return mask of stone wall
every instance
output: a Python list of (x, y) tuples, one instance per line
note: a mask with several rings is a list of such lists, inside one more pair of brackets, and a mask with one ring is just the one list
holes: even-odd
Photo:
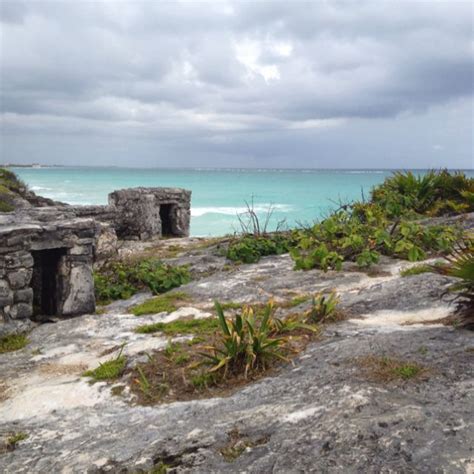
[(117, 209), (116, 231), (119, 238), (138, 238), (144, 240), (163, 233), (162, 222), (160, 214), (161, 206), (169, 206), (171, 223), (171, 235), (178, 237), (189, 236), (191, 191), (175, 188), (146, 188), (140, 187), (115, 191), (109, 195), (109, 204)]
[(169, 232), (169, 236), (182, 237), (189, 236), (190, 220), (191, 191), (178, 188), (148, 188), (140, 187), (114, 191), (108, 196), (109, 204), (104, 206), (72, 206), (68, 208), (76, 217), (94, 218), (97, 222), (108, 224), (114, 228), (118, 237), (122, 239), (138, 239), (145, 240), (157, 236), (163, 236), (163, 227), (160, 212), (163, 206), (168, 206), (171, 227)]
[(49, 210), (45, 213), (32, 210), (31, 214), (21, 213), (0, 216), (0, 321), (9, 322), (34, 317), (34, 284), (33, 277), (35, 262), (34, 256), (41, 256), (43, 251), (57, 250), (57, 259), (55, 295), (56, 314), (66, 316), (89, 313), (95, 311), (94, 287), (92, 273), (93, 253), (97, 230), (96, 223), (91, 219), (74, 219), (58, 220), (54, 218), (55, 214)]

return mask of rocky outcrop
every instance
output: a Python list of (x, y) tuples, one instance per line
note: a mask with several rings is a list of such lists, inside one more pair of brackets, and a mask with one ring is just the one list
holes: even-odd
[[(145, 294), (105, 307), (105, 314), (83, 316), (37, 327), (29, 336), (30, 345), (18, 352), (0, 355), (4, 399), (0, 403), (0, 416), (4, 433), (23, 432), (29, 436), (15, 450), (0, 456), (0, 470), (6, 473), (27, 472), (124, 472), (128, 473), (151, 472), (164, 464), (171, 472), (188, 473), (407, 472), (471, 472), (474, 466), (473, 448), (474, 374), (472, 332), (441, 325), (437, 320), (450, 314), (449, 302), (439, 298), (448, 280), (430, 273), (402, 278), (398, 271), (410, 263), (384, 259), (377, 268), (379, 276), (371, 277), (348, 266), (343, 272), (295, 271), (288, 255), (267, 257), (257, 264), (229, 267), (216, 249), (192, 249), (172, 260), (192, 263), (208, 275), (178, 289), (188, 295), (187, 306), (169, 314), (144, 315), (139, 318), (126, 312), (128, 307), (150, 296)], [(124, 352), (131, 365), (147, 360), (147, 352), (167, 347), (168, 336), (137, 334), (132, 329), (140, 324), (212, 315), (212, 300), (248, 302), (266, 301), (270, 296), (281, 302), (298, 295), (335, 289), (341, 297), (341, 306), (348, 315), (347, 320), (326, 327), (320, 338), (309, 345), (303, 354), (270, 375), (227, 396), (146, 407), (136, 405), (126, 389), (116, 396), (127, 382), (119, 379), (113, 386), (103, 383), (89, 384), (81, 372), (115, 356), (125, 342)], [(358, 360), (366, 356), (393, 357), (417, 362), (427, 369), (427, 376), (419, 380), (383, 382), (368, 377)], [(234, 442), (236, 455), (224, 458), (222, 451)], [(311, 304), (307, 302), (287, 311), (304, 311)]]

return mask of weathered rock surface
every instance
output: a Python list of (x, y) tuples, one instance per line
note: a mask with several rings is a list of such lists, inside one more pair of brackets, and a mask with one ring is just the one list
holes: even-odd
[[(173, 313), (136, 317), (126, 313), (127, 306), (147, 298), (148, 294), (136, 295), (133, 301), (117, 302), (106, 308), (106, 314), (84, 316), (37, 327), (31, 333), (29, 346), (21, 351), (0, 355), (0, 386), (6, 386), (0, 406), (1, 432), (25, 432), (30, 436), (13, 451), (0, 456), (0, 469), (4, 472), (149, 472), (163, 461), (175, 472), (220, 473), (227, 472), (274, 473), (319, 472), (394, 472), (465, 473), (474, 470), (474, 339), (472, 332), (441, 325), (436, 321), (450, 313), (449, 302), (439, 298), (449, 280), (429, 273), (401, 279), (399, 270), (405, 263), (386, 260), (380, 266), (380, 276), (371, 277), (359, 272), (294, 272), (289, 256), (269, 257), (258, 264), (225, 268), (225, 259), (208, 250), (176, 257), (176, 261), (193, 258), (203, 274), (215, 272), (178, 289), (191, 297), (186, 308)], [(110, 384), (100, 383), (90, 385), (80, 375), (82, 371), (112, 357), (122, 343), (132, 365), (148, 351), (163, 348), (168, 343), (164, 337), (133, 333), (134, 327), (145, 322), (168, 321), (190, 313), (202, 318), (209, 315), (214, 297), (224, 301), (265, 301), (271, 296), (283, 301), (300, 294), (333, 289), (340, 293), (342, 306), (350, 315), (350, 319), (327, 327), (321, 340), (311, 344), (293, 363), (228, 397), (148, 407), (135, 406), (126, 390), (122, 397), (112, 396)], [(428, 369), (427, 380), (383, 383), (370, 380), (356, 359), (369, 354), (417, 361)], [(251, 446), (229, 463), (220, 452), (236, 429)]]

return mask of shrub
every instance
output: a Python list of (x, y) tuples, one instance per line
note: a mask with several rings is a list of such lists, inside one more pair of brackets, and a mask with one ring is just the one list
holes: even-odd
[(450, 264), (443, 267), (441, 266), (433, 267), (437, 272), (460, 279), (451, 285), (449, 290), (458, 293), (456, 308), (457, 313), (461, 316), (463, 320), (462, 324), (474, 330), (474, 239), (467, 239), (458, 245), (448, 257)]
[(245, 263), (255, 263), (259, 261), (261, 257), (271, 255), (278, 255), (288, 252), (292, 242), (289, 236), (282, 234), (271, 234), (273, 235), (263, 236), (245, 235), (231, 242), (226, 255), (229, 260)]
[(436, 171), (432, 170), (423, 175), (416, 175), (411, 172), (397, 172), (392, 176), (388, 178), (380, 185), (374, 188), (372, 192), (372, 201), (385, 209), (388, 217), (396, 217), (408, 214), (437, 216), (457, 214), (474, 210), (474, 179), (466, 177), (462, 172), (451, 173), (446, 170)]
[(215, 302), (221, 331), (220, 339), (216, 345), (207, 347), (210, 353), (201, 354), (207, 358), (212, 366), (210, 372), (223, 371), (223, 378), (229, 373), (236, 375), (243, 374), (246, 379), (248, 374), (260, 370), (265, 370), (268, 366), (269, 361), (276, 358), (285, 359), (280, 352), (280, 348), (284, 342), (284, 338), (274, 337), (275, 333), (274, 308), (271, 302), (265, 308), (261, 320), (257, 322), (252, 307), (245, 307), (241, 313), (234, 316), (233, 320), (227, 320), (219, 303)]
[(301, 269), (306, 270), (318, 267), (324, 271), (331, 269), (340, 270), (344, 261), (355, 261), (361, 267), (368, 267), (378, 262), (380, 254), (405, 258), (411, 261), (418, 261), (423, 259), (429, 254), (441, 254), (449, 252), (461, 235), (461, 231), (449, 226), (424, 226), (418, 223), (406, 220), (401, 220), (391, 223), (380, 208), (373, 204), (356, 203), (332, 214), (320, 223), (316, 223), (312, 228), (298, 231), (298, 244), (289, 251), (295, 263), (295, 269)]
[(138, 261), (119, 261), (110, 263), (94, 273), (94, 279), (96, 295), (97, 300), (103, 302), (119, 299), (129, 299), (133, 294), (142, 289), (148, 288), (155, 294), (163, 293), (173, 288), (177, 287), (190, 281), (190, 276), (188, 266), (173, 266), (162, 262), (161, 260), (151, 258)]
[(0, 167), (0, 212), (11, 212), (15, 210), (15, 208), (13, 204), (14, 202), (15, 195), (22, 194), (27, 190), (26, 186), (14, 173), (9, 170)]

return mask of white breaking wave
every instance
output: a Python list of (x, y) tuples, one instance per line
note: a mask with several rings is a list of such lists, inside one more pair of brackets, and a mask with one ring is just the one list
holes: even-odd
[(32, 186), (30, 189), (33, 191), (53, 191), (53, 188), (46, 187), (40, 186)]
[[(217, 206), (215, 207), (191, 207), (191, 216), (195, 217), (199, 217), (208, 214), (218, 214), (229, 215), (234, 216), (238, 214), (245, 214), (248, 210), (245, 206), (237, 207), (227, 207)], [(266, 213), (271, 207), (274, 211), (283, 212), (289, 212), (293, 209), (291, 205), (281, 204), (261, 204), (257, 205), (254, 205), (253, 210), (258, 213)]]

